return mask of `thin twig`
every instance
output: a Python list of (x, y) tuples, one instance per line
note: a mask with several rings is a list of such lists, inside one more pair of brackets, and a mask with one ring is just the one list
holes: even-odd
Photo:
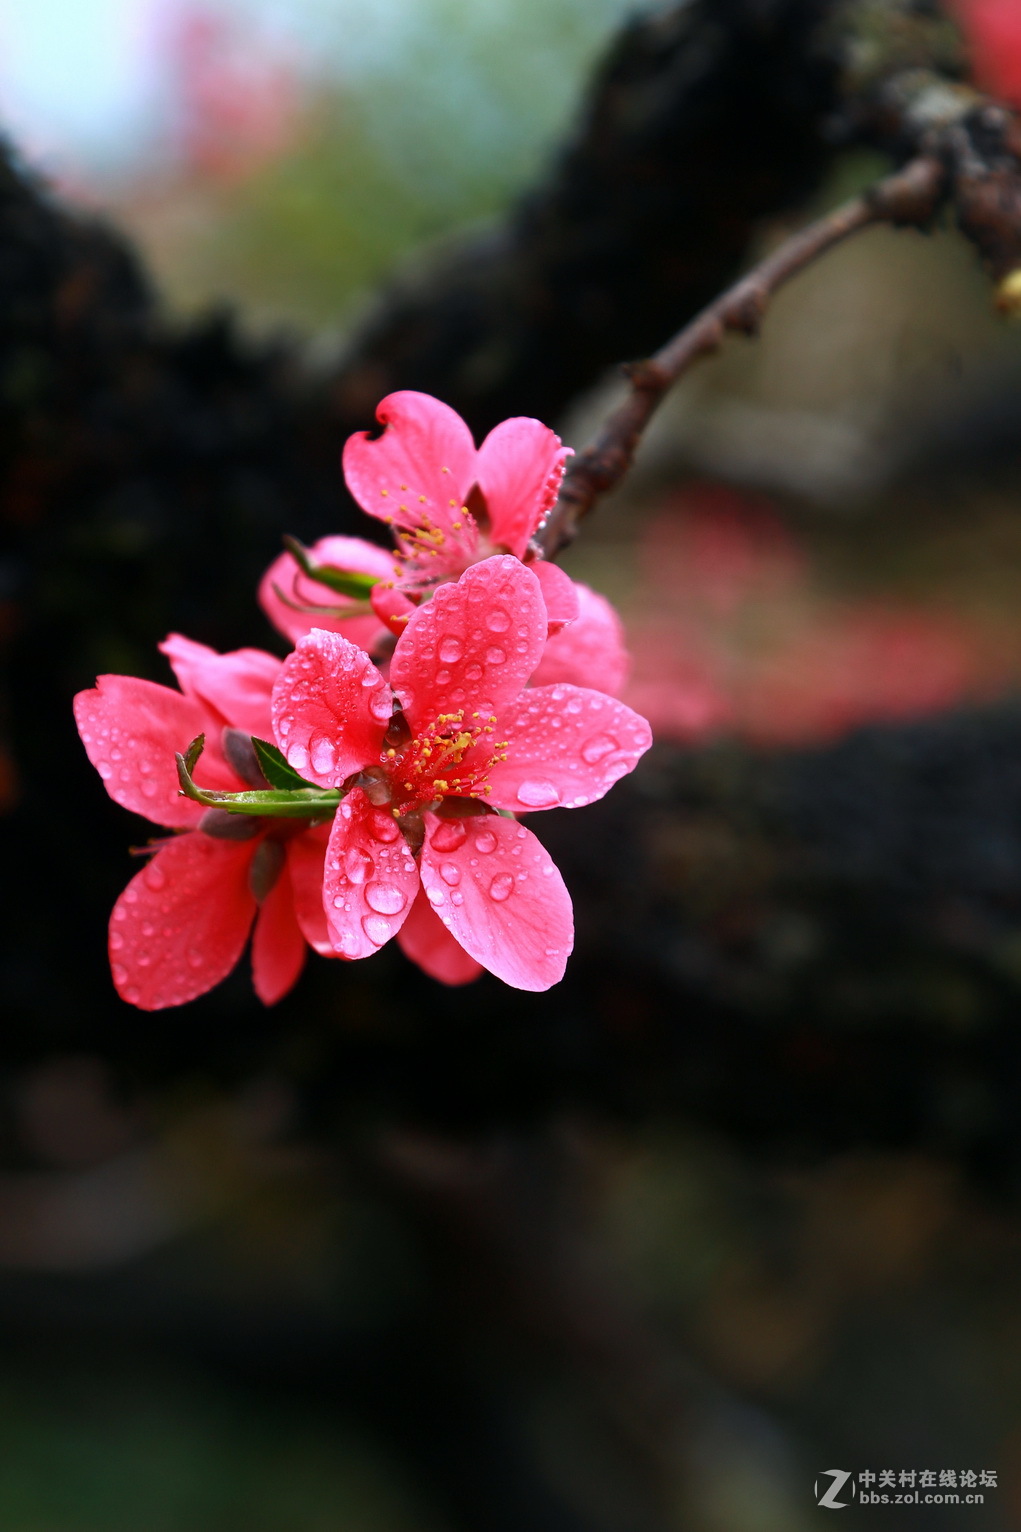
[(728, 331), (757, 335), (770, 300), (783, 285), (821, 255), (860, 230), (880, 222), (902, 225), (924, 225), (932, 219), (946, 191), (947, 173), (942, 161), (927, 155), (912, 160), (904, 168), (791, 237), (706, 308), (650, 359), (625, 366), (631, 386), (627, 399), (607, 418), (592, 443), (570, 460), (557, 502), (537, 539), (546, 557), (553, 558), (574, 539), (579, 523), (599, 497), (615, 486), (629, 469), (644, 429), (667, 392), (697, 360), (718, 350)]

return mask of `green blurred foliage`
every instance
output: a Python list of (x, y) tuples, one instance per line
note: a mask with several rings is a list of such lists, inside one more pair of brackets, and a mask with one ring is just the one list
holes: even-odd
[(117, 212), (132, 221), (171, 297), (188, 308), (221, 295), (239, 299), (257, 317), (320, 324), (341, 321), (395, 260), (414, 246), (495, 214), (534, 177), (544, 157), (567, 132), (586, 76), (627, 8), (623, 0), (414, 0), (358, 18), (323, 10), (321, 25), (312, 29), (321, 62), (318, 81), (310, 84), (295, 145), (286, 155), (236, 185), (217, 187), (175, 185), (153, 195), (152, 185), (137, 184)]

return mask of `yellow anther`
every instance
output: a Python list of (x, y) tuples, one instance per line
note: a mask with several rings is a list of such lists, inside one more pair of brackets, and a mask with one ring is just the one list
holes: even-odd
[(441, 473), (447, 474), (450, 472), (449, 468), (444, 466), (445, 467), (441, 467)]
[(408, 486), (405, 484), (400, 484), (400, 488), (402, 492), (406, 492), (408, 490)]
[(453, 530), (458, 530), (462, 529), (462, 522), (458, 521), (451, 524)]
[(451, 498), (448, 503), (450, 507), (457, 507), (457, 499)]
[(495, 724), (497, 720), (496, 715), (489, 715), (489, 722)]
[(403, 512), (407, 512), (407, 506), (403, 503), (398, 508)]
[(418, 499), (419, 503), (425, 503), (427, 498), (425, 495), (419, 495)]
[(394, 758), (396, 755), (396, 751), (394, 748), (390, 748), (385, 752), (389, 758)]
[(389, 493), (388, 489), (384, 488), (380, 492), (382, 497), (387, 497)]

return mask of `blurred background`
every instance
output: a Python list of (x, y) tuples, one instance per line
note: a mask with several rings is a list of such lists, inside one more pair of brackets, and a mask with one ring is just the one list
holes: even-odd
[[(963, 753), (982, 759), (986, 711), (1012, 707), (1021, 682), (1021, 490), (1016, 412), (1021, 336), (995, 317), (976, 255), (948, 225), (929, 235), (876, 229), (830, 255), (780, 296), (757, 343), (734, 342), (681, 385), (650, 432), (635, 473), (595, 516), (565, 564), (620, 606), (634, 659), (625, 697), (650, 717), (662, 748), (594, 826), (591, 853), (556, 826), (550, 840), (579, 899), (579, 987), (532, 1000), (483, 984), (451, 995), (415, 977), (390, 949), (335, 991), (322, 964), (282, 1015), (254, 1017), (243, 973), (214, 1009), (128, 1017), (111, 997), (82, 1021), (70, 986), (15, 1027), (0, 1102), (0, 1523), (5, 1532), (512, 1532), (800, 1531), (819, 1519), (811, 1488), (821, 1467), (996, 1470), (984, 1508), (879, 1510), (905, 1528), (1021, 1528), (1021, 1047), (1021, 800), (975, 786), (979, 898), (944, 848), (943, 797), (910, 821), (899, 907), (911, 904), (915, 864), (931, 854), (945, 899), (934, 917), (954, 959), (921, 934), (892, 960), (875, 933), (841, 947), (813, 904), (811, 879), (776, 900), (757, 793), (808, 780), (820, 825), (798, 826), (799, 848), (827, 841), (830, 869), (868, 860), (854, 763), (878, 749), (895, 784), (950, 711), (974, 719)], [(287, 335), (312, 367), (332, 358), (396, 265), (502, 213), (567, 136), (592, 69), (630, 7), (624, 0), (210, 0), (0, 0), (0, 116), (23, 158), (63, 199), (126, 230), (179, 322), (230, 304), (254, 345)], [(77, 937), (99, 975), (106, 912), (129, 864), (92, 872), (66, 843), (95, 919)], [(820, 210), (874, 179), (884, 162), (859, 150), (840, 159), (809, 211)], [(611, 377), (553, 424), (580, 447), (616, 395)], [(87, 807), (118, 847), (139, 831), (93, 787)], [(252, 595), (249, 643), (274, 645)], [(642, 863), (626, 837), (641, 812)], [(763, 250), (794, 221), (763, 230)], [(16, 999), (34, 984), (12, 968)]]

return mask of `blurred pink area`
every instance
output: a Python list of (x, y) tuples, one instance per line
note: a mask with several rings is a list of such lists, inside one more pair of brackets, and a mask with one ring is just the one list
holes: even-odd
[(167, 59), (177, 152), (185, 171), (217, 182), (239, 181), (272, 162), (294, 145), (300, 129), (302, 92), (295, 60), (286, 58), (258, 29), (243, 26), (240, 18), (198, 6), (174, 7), (166, 16)]
[(1001, 653), (989, 631), (955, 612), (876, 599), (839, 600), (819, 594), (807, 557), (766, 502), (720, 486), (694, 485), (673, 497), (644, 535), (641, 612), (627, 624), (634, 671), (624, 695), (629, 704), (650, 719), (656, 736), (690, 742), (729, 733), (765, 745), (812, 743), (835, 738), (860, 725), (933, 713), (968, 699), (978, 700), (1001, 692), (1012, 679), (1014, 655)]
[(957, 0), (953, 7), (967, 38), (976, 83), (991, 93), (1017, 105), (1021, 105), (1021, 0)]

